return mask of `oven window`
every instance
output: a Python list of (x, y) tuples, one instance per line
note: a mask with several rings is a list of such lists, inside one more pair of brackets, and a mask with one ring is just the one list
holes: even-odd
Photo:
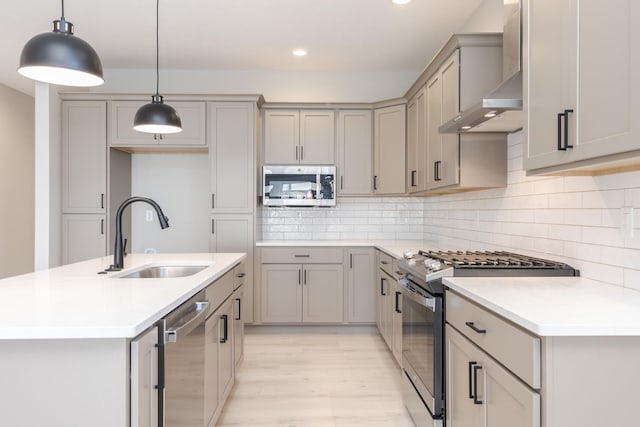
[(435, 343), (434, 330), (435, 313), (429, 309), (408, 298), (403, 298), (403, 309), (402, 350), (404, 358), (412, 367), (432, 396), (435, 394), (434, 385), (434, 374), (435, 354), (434, 347)]

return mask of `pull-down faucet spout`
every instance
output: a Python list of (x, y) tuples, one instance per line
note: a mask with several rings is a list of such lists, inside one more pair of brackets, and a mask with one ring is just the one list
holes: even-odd
[(141, 197), (131, 197), (122, 202), (116, 213), (116, 231), (114, 253), (114, 263), (104, 271), (119, 271), (123, 269), (124, 259), (124, 254), (122, 230), (122, 217), (124, 209), (131, 204), (135, 202), (143, 202), (147, 203), (153, 207), (157, 214), (161, 229), (169, 228), (168, 218), (165, 216), (160, 207), (155, 201), (149, 198)]

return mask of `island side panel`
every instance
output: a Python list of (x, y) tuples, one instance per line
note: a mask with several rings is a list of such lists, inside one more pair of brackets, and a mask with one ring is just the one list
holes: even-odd
[(47, 426), (52, 427), (129, 427), (129, 342), (125, 339), (79, 340), (0, 340), (0, 424), (15, 427)]
[(542, 346), (542, 427), (559, 427), (570, 426), (593, 427), (611, 426), (622, 427), (635, 427), (640, 425), (640, 407), (637, 390), (640, 384), (640, 337), (543, 337)]

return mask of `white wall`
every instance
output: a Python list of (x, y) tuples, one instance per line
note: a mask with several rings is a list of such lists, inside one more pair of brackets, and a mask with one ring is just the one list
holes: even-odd
[(474, 13), (461, 27), (457, 32), (462, 33), (487, 32), (503, 32), (503, 14), (504, 0), (485, 0)]
[(34, 98), (0, 84), (0, 152), (0, 278), (33, 271), (34, 241)]
[[(136, 203), (130, 206), (132, 210), (132, 234), (127, 252), (138, 253), (143, 252), (148, 248), (153, 248), (158, 252), (166, 253), (197, 252), (209, 252), (210, 207), (209, 202), (209, 167), (207, 154), (163, 154), (132, 154), (132, 196), (140, 196), (152, 198), (158, 203), (169, 220), (170, 227), (164, 230), (160, 228), (155, 212), (151, 206), (145, 203)], [(148, 209), (153, 211), (153, 221), (149, 222), (145, 221), (145, 213)]]

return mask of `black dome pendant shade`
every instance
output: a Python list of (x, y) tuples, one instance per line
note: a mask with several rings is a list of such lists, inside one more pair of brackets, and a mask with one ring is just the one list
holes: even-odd
[(147, 133), (162, 134), (178, 133), (182, 131), (182, 125), (181, 120), (175, 109), (163, 102), (163, 97), (159, 95), (159, 0), (156, 0), (156, 94), (152, 96), (152, 102), (144, 105), (137, 110), (134, 120), (134, 130)]
[(102, 65), (96, 51), (85, 41), (73, 35), (73, 24), (64, 19), (64, 0), (62, 0), (62, 15), (60, 19), (53, 21), (53, 31), (49, 33), (43, 33), (35, 36), (26, 43), (21, 53), (18, 71), (21, 75), (34, 80), (60, 85), (86, 87), (104, 84)]

